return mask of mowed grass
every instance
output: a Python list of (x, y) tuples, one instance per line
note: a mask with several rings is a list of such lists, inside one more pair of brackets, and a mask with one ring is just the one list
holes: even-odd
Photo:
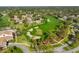
[(43, 32), (55, 31), (59, 28), (58, 27), (62, 25), (61, 22), (61, 20), (57, 19), (56, 18), (51, 16), (49, 16), (45, 17), (51, 21), (47, 22), (47, 20), (45, 23), (40, 25), (39, 28), (43, 30)]
[(8, 47), (6, 51), (3, 52), (5, 53), (23, 53), (23, 51), (19, 48), (15, 46), (11, 47)]

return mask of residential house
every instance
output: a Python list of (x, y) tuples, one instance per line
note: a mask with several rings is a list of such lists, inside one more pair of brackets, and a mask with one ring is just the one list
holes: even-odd
[(13, 20), (17, 23), (22, 23), (23, 19), (22, 21), (18, 16), (14, 15)]
[(14, 40), (12, 39), (16, 37), (14, 37), (15, 35), (14, 36), (15, 32), (14, 30), (2, 30), (4, 31), (0, 31), (0, 47), (5, 47), (8, 41), (9, 42), (10, 40)]

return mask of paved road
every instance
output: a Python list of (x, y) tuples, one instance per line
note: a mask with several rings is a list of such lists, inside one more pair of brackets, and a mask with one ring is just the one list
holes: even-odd
[[(75, 48), (68, 51), (65, 51), (63, 48), (69, 45), (65, 44), (64, 44), (60, 47), (58, 47), (54, 49), (54, 52), (57, 53), (69, 53), (77, 51), (79, 51), (79, 46)], [(20, 43), (9, 43), (9, 46), (15, 46), (22, 49), (23, 53), (30, 53), (29, 49), (24, 45), (23, 45)]]
[(65, 44), (60, 47), (55, 48), (54, 51), (56, 53), (73, 53), (71, 52), (76, 53), (74, 52), (79, 51), (79, 46), (75, 48), (68, 51), (66, 51), (62, 48), (69, 46), (66, 44)]
[(62, 49), (67, 46), (67, 44), (63, 44), (63, 45), (54, 49), (54, 52), (57, 53), (62, 53), (66, 50)]
[(77, 51), (79, 51), (79, 46), (75, 48), (68, 51), (64, 51), (64, 52), (69, 53), (73, 52), (74, 53)]
[(15, 46), (22, 49), (23, 53), (29, 53), (30, 52), (28, 48), (24, 45), (23, 45), (20, 43), (9, 43), (9, 46)]

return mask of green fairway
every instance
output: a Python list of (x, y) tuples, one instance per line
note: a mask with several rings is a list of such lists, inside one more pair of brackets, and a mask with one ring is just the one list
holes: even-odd
[(0, 19), (0, 28), (5, 27), (11, 26), (10, 25), (10, 17), (6, 16), (1, 16)]
[(50, 20), (49, 21), (48, 23), (47, 21), (43, 24), (42, 24), (39, 26), (40, 28), (41, 29), (45, 32), (53, 31), (57, 30), (58, 26), (59, 28), (61, 24), (62, 26), (61, 22), (62, 21), (51, 16), (45, 17)]

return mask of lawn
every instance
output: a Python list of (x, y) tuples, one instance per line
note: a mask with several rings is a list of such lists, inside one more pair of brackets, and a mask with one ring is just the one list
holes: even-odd
[[(43, 22), (43, 24), (37, 25), (36, 26), (31, 26), (31, 28), (33, 28), (34, 30), (31, 32), (32, 35), (38, 35), (36, 34), (37, 31), (34, 29), (34, 27), (38, 27), (38, 29), (37, 30), (39, 29), (41, 33), (42, 32), (43, 33), (42, 36), (45, 36), (45, 34), (48, 34), (46, 35), (47, 38), (49, 36), (49, 33), (51, 33), (51, 32), (56, 32), (57, 30), (59, 30), (60, 27), (63, 25), (62, 21), (58, 19), (55, 18), (55, 17), (52, 16), (45, 16), (45, 18)], [(44, 34), (44, 33), (46, 33)]]
[(5, 53), (23, 53), (23, 51), (19, 48), (15, 46), (11, 46), (13, 47), (8, 47), (6, 51), (3, 52)]
[(10, 17), (6, 16), (2, 16), (1, 18), (0, 16), (0, 28), (6, 27), (10, 26)]
[[(62, 26), (61, 22), (62, 21), (51, 16), (48, 16), (45, 18), (49, 19), (49, 22), (45, 22), (44, 24), (39, 25), (39, 28), (43, 30), (43, 32), (48, 32), (57, 30), (58, 26), (59, 28), (61, 24)], [(46, 20), (45, 19), (45, 21), (46, 21)]]
[(79, 50), (75, 52), (75, 53), (79, 53)]
[[(43, 24), (38, 25), (34, 26), (32, 26), (28, 29), (32, 28), (37, 27), (39, 27), (39, 29), (45, 33), (46, 32), (50, 32), (58, 30), (63, 24), (61, 20), (54, 18), (56, 17), (50, 16), (46, 16), (45, 15), (46, 19), (45, 18)], [(34, 29), (32, 33), (33, 34), (35, 34), (36, 30)], [(49, 22), (47, 21), (49, 18)]]

